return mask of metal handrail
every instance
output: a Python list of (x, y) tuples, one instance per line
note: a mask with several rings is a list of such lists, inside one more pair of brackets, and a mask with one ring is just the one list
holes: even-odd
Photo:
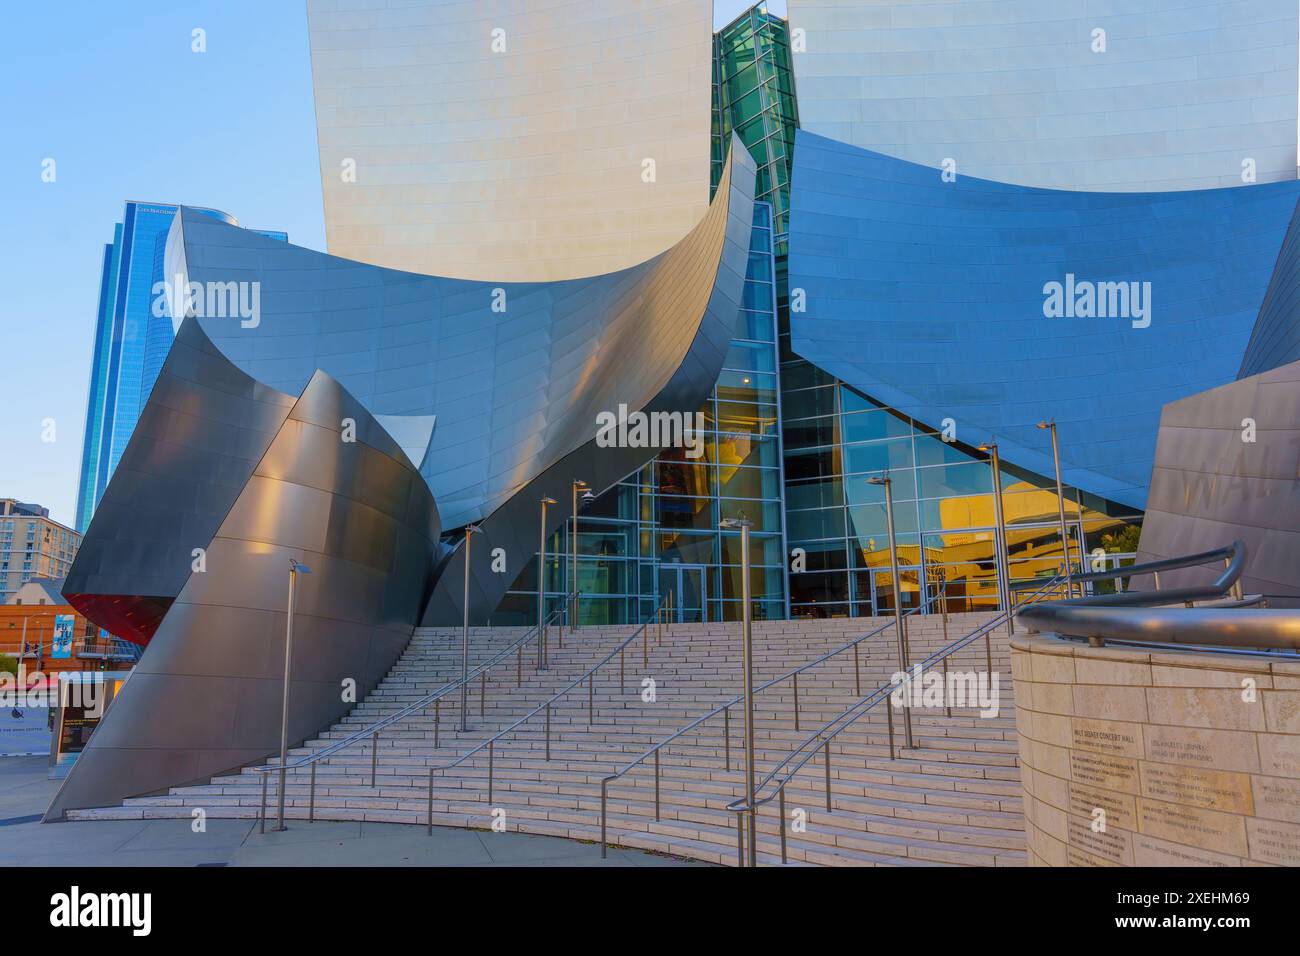
[[(620, 769), (602, 779), (602, 856), (607, 848), (603, 839), (606, 829), (606, 792), (609, 784), (621, 778), (651, 757), (656, 756), (669, 744), (721, 713), (725, 715), (727, 727), (725, 736), (726, 769), (730, 770), (730, 750), (729, 709), (743, 701), (743, 695), (739, 695), (687, 723), (667, 737), (656, 743)], [(860, 668), (857, 649), (862, 642), (896, 626), (892, 616), (889, 621), (843, 645), (765, 682), (753, 688), (755, 695), (787, 679), (794, 678), (794, 707), (796, 730), (798, 730), (798, 698), (797, 675), (851, 648), (855, 650), (855, 690), (860, 693)], [(905, 612), (902, 617), (906, 618), (927, 608), (942, 596), (939, 591), (922, 604)]]
[[(430, 780), (434, 770), (446, 771), (458, 766), (471, 757), (486, 749), (491, 750), (499, 739), (509, 734), (538, 714), (551, 709), (552, 705), (567, 695), (584, 681), (592, 681), (596, 672), (617, 655), (621, 656), (629, 645), (644, 633), (646, 642), (643, 651), (643, 662), (648, 660), (649, 636), (648, 626), (652, 623), (663, 623), (660, 614), (667, 602), (662, 599), (656, 607), (653, 618), (648, 618), (628, 637), (598, 662), (556, 694), (510, 725), (450, 763), (430, 768)], [(592, 709), (592, 696), (589, 686), (589, 721)], [(549, 719), (547, 730), (548, 737), (547, 756), (549, 761)], [(491, 792), (491, 773), (489, 779), (489, 792)]]
[[(1192, 555), (1123, 568), (1125, 573), (1147, 573), (1196, 566), (1223, 559), (1226, 568), (1211, 585), (1160, 591), (1129, 592), (1130, 600), (1119, 602), (1097, 598), (1047, 602), (1021, 613), (1030, 632), (1049, 631), (1068, 638), (1086, 638), (1093, 646), (1102, 646), (1107, 640), (1142, 646), (1178, 645), (1195, 647), (1209, 653), (1270, 648), (1269, 653), (1300, 650), (1300, 614), (1293, 610), (1254, 608), (1263, 601), (1260, 595), (1242, 595), (1240, 580), (1247, 554), (1245, 546), (1239, 539), (1229, 546)], [(1161, 607), (1173, 603), (1183, 603), (1185, 607)], [(1202, 606), (1192, 606), (1192, 600), (1204, 600)]]
[[(372, 739), (376, 733), (423, 710), (443, 697), (478, 678), (511, 654), (519, 654), (528, 643), (539, 635), (541, 629), (552, 626), (563, 610), (563, 604), (548, 616), (541, 626), (533, 625), (517, 640), (486, 661), (482, 662), (469, 671), (463, 679), (459, 677), (412, 703), (319, 750), (314, 751), (284, 765), (287, 770), (309, 765), (329, 757), (363, 740)], [(280, 763), (274, 763), (245, 768), (253, 772), (266, 774), (280, 771)], [(573, 595), (566, 595), (566, 602), (573, 599)]]
[[(827, 785), (826, 789), (828, 808), (831, 798), (829, 752), (830, 742), (892, 693), (897, 686), (891, 682), (881, 686), (828, 722), (788, 753), (759, 782), (755, 789), (755, 797), (752, 807), (743, 796), (724, 807), (737, 815), (737, 831), (740, 836), (740, 814), (750, 813), (778, 798), (782, 803), (780, 831), (781, 837), (782, 863), (786, 862), (786, 848), (784, 802), (784, 789), (820, 749), (826, 759)], [(967, 634), (912, 666), (924, 670), (964, 648), (1006, 622), (1016, 612), (1014, 605)], [(762, 790), (811, 743), (819, 743), (793, 765), (768, 796), (758, 797)], [(1055, 576), (1022, 602), (1031, 604), (1035, 599), (1064, 582), (1067, 577), (1062, 573)], [(890, 710), (890, 757), (894, 758), (892, 715)], [(756, 839), (756, 833), (751, 831), (751, 839)]]

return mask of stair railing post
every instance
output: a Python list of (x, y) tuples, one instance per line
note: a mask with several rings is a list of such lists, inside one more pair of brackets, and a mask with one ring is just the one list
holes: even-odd
[(781, 859), (782, 864), (787, 864), (787, 858), (786, 814), (785, 806), (784, 783), (779, 788), (778, 794), (779, 800), (779, 827), (780, 837)]
[(309, 813), (308, 823), (314, 822), (314, 810), (316, 786), (316, 769), (317, 765), (315, 761), (311, 762), (310, 780)]
[(654, 754), (654, 784), (655, 806), (655, 818), (656, 822), (660, 821), (660, 753), (659, 749), (655, 749)]
[(601, 856), (604, 860), (607, 855), (607, 791), (608, 779), (602, 779), (601, 784)]
[(793, 697), (794, 727), (796, 732), (800, 732), (799, 694), (798, 673), (793, 673)]
[(431, 766), (428, 773), (427, 811), (426, 834), (431, 836), (433, 825), (433, 786), (434, 770)]
[(377, 746), (380, 732), (376, 731), (372, 735), (372, 762), (370, 786), (374, 787), (376, 782), (377, 760)]
[(896, 751), (894, 733), (894, 726), (892, 700), (886, 696), (885, 703), (887, 717), (889, 744), (889, 753), (891, 761), (896, 759)]
[(729, 707), (723, 707), (724, 725), (724, 739), (725, 769), (729, 772), (731, 768), (730, 731), (730, 724)]
[(490, 741), (488, 746), (489, 762), (488, 787), (488, 801), (489, 805), (493, 802), (494, 786), (494, 741)]
[(545, 759), (550, 762), (551, 756), (551, 708), (548, 702), (545, 709)]
[(436, 698), (435, 703), (434, 736), (434, 748), (438, 749), (440, 745), (440, 702), (441, 698)]
[(594, 700), (594, 676), (595, 670), (593, 669), (588, 675), (588, 726), (591, 727), (593, 722)]
[(260, 823), (260, 833), (264, 835), (266, 828), (266, 812), (268, 773), (264, 771), (262, 773)]
[(854, 647), (855, 690), (856, 696), (861, 697), (861, 679), (860, 668), (859, 643), (855, 642)]
[(483, 718), (485, 714), (486, 688), (486, 668), (480, 672), (480, 717)]
[(825, 787), (826, 809), (828, 813), (832, 813), (831, 780), (831, 762), (829, 746), (829, 738), (824, 743), (823, 747), (825, 776)]

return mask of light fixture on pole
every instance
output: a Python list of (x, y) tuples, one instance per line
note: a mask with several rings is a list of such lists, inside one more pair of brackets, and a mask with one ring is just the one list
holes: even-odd
[(468, 659), (469, 653), (469, 586), (471, 567), (472, 536), (482, 530), (478, 525), (470, 524), (465, 527), (465, 548), (463, 602), (463, 622), (461, 668), (460, 705), (460, 733), (468, 731), (467, 714)]
[(1007, 626), (1008, 634), (1014, 634), (1014, 616), (1012, 612), (1009, 561), (1007, 553), (1007, 536), (1003, 508), (999, 450), (996, 442), (987, 442), (979, 445), (979, 450), (989, 454), (992, 474), (995, 526), (996, 530), (995, 553), (995, 564), (997, 569), (999, 598), (1007, 615)]
[(1069, 537), (1065, 514), (1057, 431), (1056, 423), (1054, 419), (1037, 423), (1037, 429), (1045, 429), (1050, 431), (1058, 505), (1058, 512), (1062, 542), (1067, 590), (1067, 595), (1072, 596), (1073, 591), (1072, 580), (1072, 571), (1069, 542)]
[(572, 578), (571, 594), (573, 612), (572, 619), (569, 623), (571, 628), (576, 630), (579, 624), (580, 599), (578, 589), (578, 492), (583, 490), (582, 502), (586, 504), (594, 501), (595, 497), (586, 482), (576, 478), (572, 483), (571, 579)]
[(274, 830), (285, 831), (284, 815), (287, 766), (289, 701), (291, 670), (292, 643), (297, 579), (298, 574), (312, 574), (310, 567), (291, 558), (290, 562), (286, 623), (286, 631), (282, 707), (282, 718), (278, 794), (277, 825)]
[(557, 503), (555, 499), (543, 496), (540, 500), (540, 536), (539, 543), (538, 580), (537, 584), (538, 594), (537, 624), (538, 634), (538, 670), (548, 670), (547, 657), (545, 619), (546, 536), (547, 507)]
[(748, 866), (756, 867), (756, 824), (755, 789), (756, 773), (754, 743), (755, 737), (754, 721), (753, 654), (751, 605), (749, 537), (752, 524), (741, 512), (737, 518), (728, 518), (721, 521), (719, 527), (724, 530), (740, 530), (742, 580), (741, 585), (742, 608), (743, 676), (745, 726), (746, 795), (748, 810)]
[[(892, 501), (892, 480), (887, 475), (868, 478), (867, 483), (884, 487), (893, 590), (894, 596), (898, 661), (898, 667), (905, 680), (910, 680), (910, 659), (904, 615)], [(905, 737), (905, 747), (913, 749), (914, 745), (912, 725), (909, 705), (905, 703), (903, 714)]]

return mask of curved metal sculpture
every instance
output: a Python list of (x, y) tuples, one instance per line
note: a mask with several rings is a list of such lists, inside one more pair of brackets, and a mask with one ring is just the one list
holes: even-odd
[[(792, 350), (875, 399), (933, 427), (952, 418), (961, 441), (974, 445), (996, 435), (1006, 459), (1040, 474), (1053, 474), (1050, 438), (1036, 423), (1053, 417), (1070, 436), (1060, 449), (1064, 482), (1132, 507), (1144, 507), (1162, 405), (1235, 379), (1300, 193), (1300, 181), (1202, 191), (1165, 193), (1084, 193), (1020, 187), (962, 176), (946, 183), (936, 170), (800, 132), (795, 150), (789, 267), (792, 304), (802, 295), (806, 308), (791, 307)], [(1055, 315), (1054, 300), (1072, 308)]]
[(292, 397), (263, 385), (234, 366), (208, 339), (194, 319), (182, 323), (144, 409), (69, 571), (63, 593), (88, 620), (138, 644), (147, 644), (193, 569), (197, 549), (206, 548), (295, 403)]
[(169, 234), (166, 269), (178, 322), (176, 342), (69, 577), (70, 597), (94, 620), (149, 646), (142, 661), (57, 795), (46, 817), (198, 780), (266, 756), (277, 747), (288, 560), (302, 557), (315, 571), (301, 591), (297, 625), (311, 654), (294, 664), (289, 738), (303, 740), (347, 711), (339, 682), (351, 678), (363, 695), (396, 660), (418, 621), (461, 616), (462, 571), (440, 542), (439, 500), (449, 527), (483, 519), (487, 548), (506, 550), (508, 572), (483, 576), (476, 562), (471, 597), (476, 617), (489, 614), (534, 551), (536, 495), (557, 494), (579, 470), (596, 491), (614, 483), (656, 455), (660, 446), (597, 448), (598, 415), (619, 411), (696, 413), (717, 380), (739, 312), (751, 230), (754, 165), (734, 138), (729, 168), (705, 217), (680, 244), (649, 261), (613, 275), (545, 284), (494, 284), (416, 275), (354, 263), (246, 232), (182, 210)]
[[(383, 677), (404, 649), (426, 599), (440, 532), (436, 506), (414, 465), (373, 417), (330, 376), (318, 372), (293, 404), (204, 549), (202, 563), (189, 574), (140, 661), (51, 803), (45, 819), (60, 819), (66, 810), (116, 803), (124, 798), (203, 779), (265, 756), (278, 748), (283, 687), (286, 592), (290, 558), (301, 559), (313, 572), (300, 579), (295, 611), (296, 655), (291, 668), (288, 739), (299, 742), (342, 716)], [(220, 389), (221, 375), (196, 378), (192, 398), (200, 405)], [(164, 453), (151, 459), (164, 475), (170, 463)], [(343, 694), (345, 680), (354, 682), (356, 697)]]

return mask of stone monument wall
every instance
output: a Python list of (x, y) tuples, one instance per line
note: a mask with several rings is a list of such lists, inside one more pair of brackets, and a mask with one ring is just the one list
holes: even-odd
[(1300, 865), (1300, 663), (1234, 655), (1095, 647), (1037, 635), (1012, 641), (1012, 660), (1030, 865), (1212, 866)]

